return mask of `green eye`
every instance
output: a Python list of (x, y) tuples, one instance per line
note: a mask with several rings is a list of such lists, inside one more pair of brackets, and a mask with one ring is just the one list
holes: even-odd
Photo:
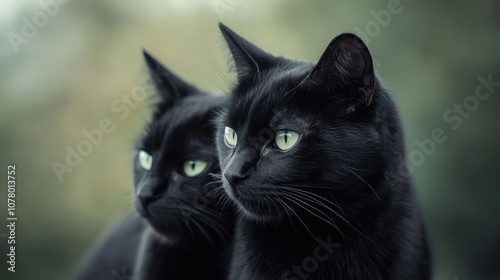
[(142, 169), (149, 171), (151, 169), (153, 161), (153, 159), (151, 155), (144, 151), (140, 151), (138, 157), (139, 163)]
[(225, 127), (225, 133), (224, 138), (225, 136), (225, 142), (227, 146), (233, 148), (236, 146), (237, 142), (237, 133), (232, 129), (228, 127)]
[(290, 149), (297, 143), (299, 138), (299, 134), (297, 132), (288, 130), (281, 130), (283, 131), (279, 131), (276, 133), (275, 142), (278, 148), (283, 151), (286, 151)]
[(189, 177), (193, 177), (198, 175), (202, 173), (206, 168), (207, 166), (207, 162), (202, 160), (189, 160), (184, 163), (184, 171), (185, 175)]

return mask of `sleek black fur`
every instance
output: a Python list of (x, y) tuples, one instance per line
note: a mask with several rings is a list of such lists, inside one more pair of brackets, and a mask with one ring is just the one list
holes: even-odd
[[(404, 140), (397, 111), (391, 97), (374, 74), (371, 55), (363, 42), (353, 34), (342, 34), (334, 38), (316, 64), (295, 61), (273, 56), (263, 51), (221, 24), (220, 28), (233, 56), (238, 76), (238, 82), (231, 94), (229, 106), (219, 115), (217, 141), (224, 188), (229, 196), (238, 205), (240, 218), (236, 226), (235, 240), (230, 279), (246, 280), (251, 279), (379, 279), (383, 280), (430, 279), (431, 269), (430, 254), (425, 229), (410, 179), (405, 167)], [(289, 150), (283, 151), (277, 148), (275, 141), (276, 131), (291, 130), (301, 134), (297, 144)], [(225, 126), (233, 129), (237, 135), (237, 143), (234, 148), (224, 140)]]
[[(215, 144), (213, 140), (214, 128), (211, 121), (216, 112), (225, 104), (226, 97), (215, 97), (199, 90), (181, 80), (150, 56), (144, 52), (152, 80), (161, 100), (156, 106), (152, 121), (138, 143), (134, 164), (135, 205), (140, 217), (134, 214), (124, 220), (104, 240), (92, 254), (76, 279), (113, 279), (112, 270), (122, 273), (122, 268), (127, 268), (127, 276), (133, 275), (135, 280), (172, 279), (225, 279), (227, 264), (226, 256), (233, 228), (233, 211), (227, 203), (224, 211), (220, 202), (222, 193), (220, 178), (214, 178), (220, 171)], [(186, 161), (201, 160), (208, 163), (201, 173), (192, 177), (187, 175), (183, 169)], [(152, 164), (149, 170), (141, 164), (140, 153), (151, 155)], [(133, 228), (124, 232), (123, 228)]]

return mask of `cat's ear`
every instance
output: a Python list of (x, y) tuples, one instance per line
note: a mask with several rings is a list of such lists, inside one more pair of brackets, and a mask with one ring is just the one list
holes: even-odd
[(276, 62), (276, 57), (272, 56), (240, 36), (223, 24), (219, 22), (219, 27), (223, 36), (227, 43), (235, 63), (235, 67), (237, 72), (239, 81), (252, 77), (261, 71), (272, 66)]
[(156, 88), (158, 93), (162, 100), (163, 104), (173, 104), (177, 100), (179, 100), (198, 91), (191, 85), (187, 83), (178, 77), (159, 62), (147, 52), (148, 51), (143, 50), (143, 54), (147, 65), (149, 70), (150, 76)]
[(321, 85), (327, 85), (333, 83), (340, 83), (344, 86), (348, 86), (355, 89), (355, 94), (360, 94), (366, 104), (370, 103), (372, 99), (374, 91), (374, 83), (375, 79), (372, 58), (368, 49), (361, 39), (354, 34), (344, 33), (334, 38), (330, 43), (322, 55), (319, 61), (310, 74), (308, 79), (314, 83)]

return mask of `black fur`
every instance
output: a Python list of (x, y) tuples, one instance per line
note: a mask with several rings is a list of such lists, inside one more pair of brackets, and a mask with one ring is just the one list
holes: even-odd
[[(264, 52), (221, 24), (220, 28), (234, 58), (239, 80), (232, 92), (229, 104), (218, 117), (217, 143), (225, 191), (238, 206), (240, 219), (236, 226), (235, 240), (230, 279), (246, 280), (251, 279), (379, 279), (383, 280), (430, 279), (431, 269), (430, 255), (425, 228), (405, 166), (404, 141), (397, 111), (391, 97), (374, 74), (371, 55), (362, 41), (353, 34), (343, 34), (335, 37), (316, 64), (295, 61), (273, 56)], [(299, 132), (300, 138), (296, 145), (288, 151), (279, 151), (274, 141), (276, 132), (284, 129)], [(238, 136), (238, 144), (232, 149), (224, 142), (224, 130), (226, 126), (235, 130)]]
[[(220, 203), (222, 192), (220, 185), (220, 178), (214, 178), (214, 174), (220, 174), (216, 148), (213, 140), (214, 128), (211, 121), (215, 113), (225, 102), (226, 97), (213, 97), (184, 82), (146, 53), (145, 57), (155, 86), (160, 94), (161, 100), (155, 107), (153, 119), (138, 143), (137, 152), (134, 162), (135, 205), (140, 217), (133, 214), (118, 225), (92, 254), (76, 279), (113, 279), (111, 271), (115, 270), (121, 273), (122, 267), (129, 268), (127, 276), (133, 275), (135, 280), (148, 279), (223, 279), (226, 274), (228, 248), (233, 228), (231, 205), (226, 203), (224, 212)], [(207, 162), (207, 166), (202, 173), (194, 177), (188, 177), (183, 170), (184, 163), (188, 160), (200, 159)], [(144, 151), (153, 157), (152, 167), (149, 171), (141, 167), (138, 157), (139, 151)], [(126, 231), (122, 229), (133, 226), (133, 230)]]

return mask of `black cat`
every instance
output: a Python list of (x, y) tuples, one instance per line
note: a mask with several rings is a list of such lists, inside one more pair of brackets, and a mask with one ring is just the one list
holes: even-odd
[(139, 142), (134, 162), (135, 205), (140, 217), (136, 214), (130, 215), (113, 229), (90, 256), (85, 265), (78, 274), (77, 279), (129, 279), (225, 279), (227, 263), (226, 256), (233, 228), (231, 203), (219, 204), (223, 192), (220, 186), (220, 177), (216, 182), (212, 174), (220, 174), (216, 148), (213, 139), (215, 129), (211, 122), (215, 112), (221, 108), (227, 98), (211, 96), (184, 82), (160, 64), (148, 54), (144, 53), (155, 86), (160, 94), (161, 100), (156, 106), (152, 121)]
[(220, 28), (233, 56), (239, 80), (232, 92), (228, 106), (219, 114), (217, 142), (224, 187), (227, 194), (237, 205), (240, 218), (236, 226), (230, 278), (235, 280), (260, 279), (381, 279), (385, 280), (430, 279), (431, 269), (430, 254), (425, 228), (405, 166), (403, 134), (396, 108), (389, 94), (375, 75), (371, 56), (364, 43), (354, 34), (342, 34), (332, 40), (317, 64), (293, 61), (266, 53), (221, 24)]

